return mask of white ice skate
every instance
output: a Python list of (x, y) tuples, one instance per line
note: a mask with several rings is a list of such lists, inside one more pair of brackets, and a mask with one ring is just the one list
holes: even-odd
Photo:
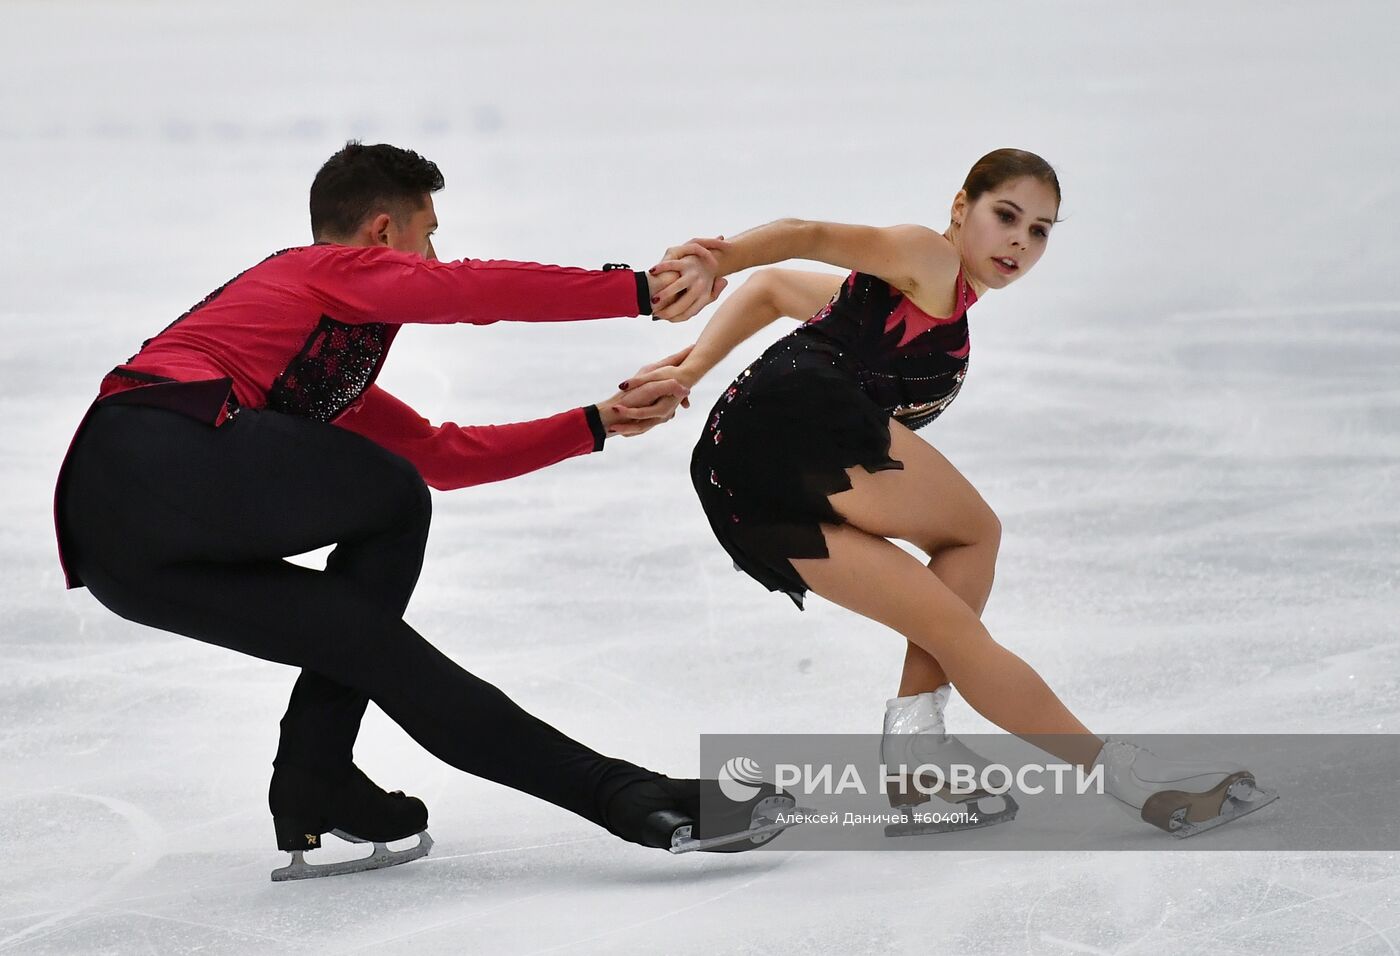
[(1143, 820), (1179, 838), (1185, 838), (1223, 824), (1259, 809), (1277, 799), (1277, 792), (1258, 787), (1252, 772), (1241, 766), (1222, 761), (1202, 762), (1183, 762), (1166, 760), (1140, 746), (1127, 741), (1108, 737), (1094, 767), (1103, 766), (1105, 791), (1128, 807), (1139, 812)]
[[(1011, 821), (1016, 815), (1019, 806), (1009, 794), (994, 794), (978, 787), (957, 786), (950, 772), (955, 765), (975, 767), (975, 778), (980, 780), (988, 761), (945, 731), (943, 712), (952, 690), (951, 685), (945, 684), (931, 692), (888, 700), (881, 743), (881, 762), (892, 776), (902, 765), (912, 774), (919, 766), (930, 765), (939, 768), (942, 780), (929, 773), (922, 774), (919, 787), (911, 776), (906, 778), (902, 793), (897, 783), (887, 784), (890, 806), (905, 813), (906, 821), (886, 826), (886, 836), (906, 836), (980, 828)], [(945, 803), (966, 811), (963, 819), (944, 822), (920, 822), (914, 819), (912, 808), (930, 802), (931, 794), (937, 796)]]

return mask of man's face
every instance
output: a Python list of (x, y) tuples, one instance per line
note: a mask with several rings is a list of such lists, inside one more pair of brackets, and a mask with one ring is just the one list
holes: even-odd
[(430, 239), (438, 226), (437, 219), (431, 195), (425, 193), (422, 198), (422, 207), (414, 211), (401, 224), (398, 217), (390, 217), (381, 234), (382, 243), (398, 251), (416, 253), (427, 259), (437, 259)]

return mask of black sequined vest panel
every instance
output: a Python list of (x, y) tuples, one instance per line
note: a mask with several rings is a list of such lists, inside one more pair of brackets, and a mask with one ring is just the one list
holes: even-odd
[(267, 408), (329, 423), (364, 392), (377, 376), (388, 348), (390, 325), (383, 323), (347, 324), (323, 316), (299, 353), (268, 390)]

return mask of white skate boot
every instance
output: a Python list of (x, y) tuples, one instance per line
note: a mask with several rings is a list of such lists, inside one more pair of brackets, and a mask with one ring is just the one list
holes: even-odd
[[(897, 783), (887, 784), (890, 806), (905, 813), (906, 821), (886, 826), (886, 836), (901, 836), (954, 831), (985, 827), (1013, 820), (1019, 807), (1009, 794), (994, 794), (976, 785), (966, 787), (953, 778), (951, 768), (956, 765), (975, 768), (975, 779), (980, 780), (988, 761), (945, 731), (943, 712), (953, 687), (946, 683), (930, 693), (888, 699), (881, 745), (881, 761), (892, 776), (903, 766), (908, 769), (902, 793)], [(941, 817), (949, 810), (962, 810), (961, 818), (940, 822), (920, 822), (915, 819), (912, 808), (929, 802), (932, 793), (948, 806), (939, 808)], [(922, 765), (937, 767), (942, 777), (925, 772), (916, 786), (913, 774)], [(983, 806), (985, 800), (992, 809)]]
[(1143, 820), (1182, 839), (1218, 826), (1259, 809), (1277, 799), (1277, 792), (1258, 788), (1252, 772), (1241, 766), (1222, 761), (1208, 762), (1183, 762), (1166, 760), (1140, 746), (1127, 741), (1108, 737), (1094, 765), (1104, 767), (1106, 792), (1130, 808), (1139, 811)]

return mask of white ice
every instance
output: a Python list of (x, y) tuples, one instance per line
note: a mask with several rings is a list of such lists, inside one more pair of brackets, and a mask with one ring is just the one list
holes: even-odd
[[(373, 874), (281, 886), (264, 791), (291, 671), (129, 623), (61, 583), (50, 531), (51, 483), (71, 432), (104, 373), (206, 292), (274, 249), (307, 241), (305, 192), (317, 165), (349, 136), (416, 147), (443, 166), (441, 255), (645, 265), (669, 243), (791, 216), (941, 227), (966, 167), (992, 147), (1026, 146), (1058, 165), (1066, 197), (1050, 251), (1031, 276), (974, 307), (972, 374), (949, 414), (922, 433), (966, 473), (1002, 517), (1006, 534), (987, 626), (1033, 664), (1091, 727), (1104, 732), (1369, 732), (1400, 731), (1400, 494), (1399, 83), (1393, 66), (1400, 15), (1391, 3), (706, 3), (702, 4), (150, 3), (0, 5), (0, 289), (0, 588), (0, 952), (544, 952), (1395, 953), (1400, 942), (1397, 853), (781, 853), (676, 858), (619, 842), (562, 810), (445, 768), (372, 708), (356, 755), (373, 778), (426, 799), (438, 848), (429, 860)], [(746, 345), (697, 389), (696, 408), (659, 432), (503, 485), (436, 495), (434, 535), (408, 620), (459, 661), (584, 742), (662, 770), (695, 773), (701, 732), (876, 732), (903, 653), (899, 637), (814, 598), (804, 615), (731, 569), (694, 502), (684, 466), (708, 404), (761, 345)], [(621, 320), (568, 327), (407, 328), (381, 380), (437, 422), (517, 421), (604, 399), (623, 376), (692, 340), (699, 327)], [(993, 729), (960, 700), (949, 711), (953, 730)], [(1397, 802), (1394, 791), (1338, 795), (1338, 800)]]

